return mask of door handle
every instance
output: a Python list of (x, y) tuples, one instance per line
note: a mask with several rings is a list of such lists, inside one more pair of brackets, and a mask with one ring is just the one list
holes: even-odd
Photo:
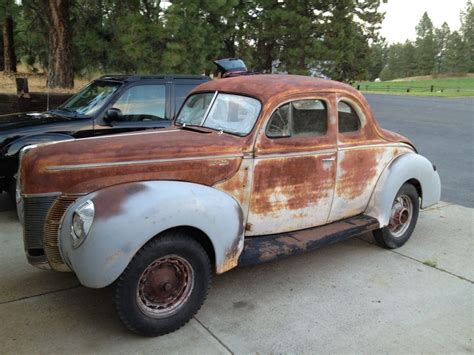
[(337, 159), (333, 156), (334, 157), (327, 158), (323, 158), (322, 161), (325, 162), (331, 162), (336, 160)]

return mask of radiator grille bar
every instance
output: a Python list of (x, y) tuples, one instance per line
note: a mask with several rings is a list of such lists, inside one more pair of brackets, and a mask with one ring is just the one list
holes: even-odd
[(52, 268), (57, 271), (62, 271), (66, 272), (70, 270), (62, 258), (60, 253), (58, 239), (58, 235), (59, 229), (63, 216), (67, 209), (80, 195), (63, 195), (54, 202), (49, 210), (44, 227), (43, 243), (46, 256)]
[(34, 265), (48, 262), (44, 253), (43, 244), (43, 233), (44, 223), (50, 207), (58, 195), (49, 195), (47, 196), (32, 196), (23, 198), (24, 210), (24, 226), (23, 233), (25, 249), (28, 261)]

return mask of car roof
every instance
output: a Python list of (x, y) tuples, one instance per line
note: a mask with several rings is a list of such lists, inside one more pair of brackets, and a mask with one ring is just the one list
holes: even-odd
[(181, 75), (177, 74), (161, 74), (139, 75), (117, 75), (111, 74), (113, 75), (104, 75), (99, 78), (99, 80), (129, 81), (152, 80), (185, 80), (207, 81), (210, 79), (208, 76), (200, 75), (189, 75), (185, 74)]
[(198, 86), (192, 92), (203, 91), (219, 91), (232, 93), (236, 93), (257, 98), (264, 102), (270, 98), (283, 94), (307, 92), (347, 92), (359, 97), (358, 91), (346, 84), (339, 82), (325, 79), (296, 75), (274, 74), (257, 74), (251, 75), (239, 76), (216, 80), (212, 80)]

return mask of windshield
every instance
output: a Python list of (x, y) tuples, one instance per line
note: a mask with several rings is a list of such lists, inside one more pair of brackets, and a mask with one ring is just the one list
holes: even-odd
[(72, 97), (62, 105), (58, 107), (58, 109), (85, 115), (90, 115), (101, 109), (107, 100), (122, 84), (118, 82), (106, 81), (94, 81)]
[(261, 106), (260, 102), (253, 98), (238, 95), (219, 93), (203, 93), (191, 95), (186, 101), (179, 114), (176, 123), (182, 125), (190, 125), (201, 126), (223, 131), (229, 133), (240, 135), (246, 135), (251, 131), (260, 112)]

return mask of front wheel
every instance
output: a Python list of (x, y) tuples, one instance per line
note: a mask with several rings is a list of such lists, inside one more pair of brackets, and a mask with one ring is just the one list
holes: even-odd
[(419, 196), (415, 187), (411, 184), (405, 183), (398, 192), (393, 203), (389, 222), (388, 226), (378, 229), (373, 232), (374, 237), (377, 243), (383, 247), (393, 249), (400, 247), (405, 244), (412, 234), (416, 224), (419, 212)]
[(191, 319), (201, 307), (207, 295), (212, 276), (211, 268), (208, 255), (199, 243), (187, 235), (173, 233), (158, 237), (145, 245), (135, 256), (117, 282), (115, 289), (115, 305), (120, 318), (127, 328), (136, 333), (146, 336), (158, 336), (177, 330)]

